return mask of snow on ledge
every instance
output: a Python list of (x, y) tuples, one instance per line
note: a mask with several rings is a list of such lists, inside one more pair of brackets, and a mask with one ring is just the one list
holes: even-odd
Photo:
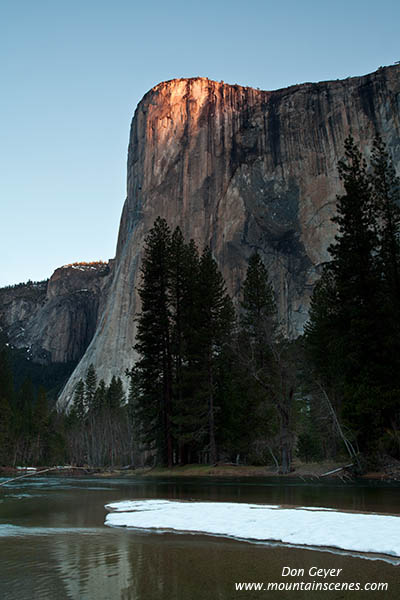
[(105, 525), (116, 527), (126, 527), (209, 534), (258, 541), (272, 541), (295, 545), (338, 548), (342, 550), (390, 555), (400, 558), (400, 516), (343, 512), (332, 509), (311, 507), (285, 508), (278, 506), (254, 504), (215, 502), (193, 502), (158, 500), (139, 500), (110, 503), (105, 508), (111, 512), (106, 516)]

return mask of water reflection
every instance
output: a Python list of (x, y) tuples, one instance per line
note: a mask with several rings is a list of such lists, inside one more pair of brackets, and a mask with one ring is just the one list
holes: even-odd
[(103, 538), (103, 544), (99, 544), (99, 539), (94, 544), (92, 539), (84, 539), (74, 538), (68, 538), (64, 541), (58, 541), (51, 550), (53, 559), (57, 566), (58, 575), (63, 580), (67, 597), (72, 598), (95, 598), (99, 600), (107, 600), (126, 596), (133, 580), (132, 563), (130, 559), (129, 548), (129, 540), (122, 537), (118, 538), (118, 544), (113, 540), (107, 540)]
[[(229, 600), (261, 598), (258, 592), (236, 592), (233, 583), (243, 581), (282, 581), (282, 569), (285, 564), (295, 568), (343, 568), (342, 581), (388, 581), (390, 586), (385, 598), (400, 598), (398, 567), (383, 562), (294, 548), (270, 547), (223, 539), (202, 536), (144, 533), (103, 527), (106, 512), (103, 505), (114, 501), (145, 498), (216, 500), (334, 507), (387, 512), (398, 512), (400, 487), (368, 486), (303, 485), (293, 481), (286, 484), (264, 481), (150, 480), (53, 480), (36, 481), (4, 490), (0, 505), (0, 598), (8, 600), (207, 600)], [(307, 592), (278, 592), (267, 597), (307, 598)], [(354, 599), (354, 592), (341, 592), (333, 597)], [(313, 598), (326, 600), (326, 593), (313, 592)]]

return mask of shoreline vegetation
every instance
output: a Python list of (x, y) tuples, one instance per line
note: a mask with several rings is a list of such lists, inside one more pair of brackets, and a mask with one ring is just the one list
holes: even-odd
[[(129, 369), (120, 366), (109, 382), (102, 379), (103, 367), (90, 364), (86, 373), (66, 395), (68, 403), (62, 407), (49, 402), (57, 382), (39, 366), (42, 376), (35, 386), (29, 369), (22, 381), (17, 367), (20, 362), (11, 360), (15, 352), (0, 329), (0, 465), (79, 465), (82, 471), (101, 473), (128, 472), (129, 466), (142, 467), (136, 474), (238, 477), (244, 476), (337, 477), (344, 482), (366, 473), (377, 479), (400, 481), (400, 183), (381, 138), (375, 138), (368, 165), (350, 136), (345, 142), (345, 158), (337, 163), (342, 190), (332, 222), (338, 231), (327, 251), (331, 259), (321, 265), (321, 273), (312, 293), (309, 317), (302, 336), (289, 340), (287, 326), (278, 315), (278, 301), (265, 263), (264, 247), (253, 247), (236, 303), (231, 298), (210, 246), (200, 250), (193, 240), (187, 241), (178, 226), (172, 231), (166, 220), (159, 215), (145, 237), (139, 287), (140, 311), (132, 316), (138, 326)], [(65, 372), (53, 372), (59, 385)]]
[(121, 477), (125, 478), (158, 477), (207, 477), (240, 479), (245, 478), (262, 478), (297, 479), (305, 481), (314, 481), (335, 480), (340, 481), (344, 484), (357, 480), (372, 480), (386, 482), (400, 482), (400, 463), (389, 464), (381, 470), (369, 471), (357, 476), (352, 474), (351, 468), (339, 462), (327, 461), (319, 463), (306, 463), (295, 460), (292, 472), (283, 474), (276, 471), (274, 466), (239, 465), (223, 463), (213, 465), (191, 464), (169, 468), (165, 467), (146, 467), (134, 468), (129, 466), (125, 467), (97, 467), (68, 465), (57, 468), (41, 467), (18, 467), (4, 466), (0, 467), (0, 478), (8, 477), (12, 480), (22, 479), (21, 475), (32, 476), (38, 476), (45, 473), (51, 476), (71, 477)]

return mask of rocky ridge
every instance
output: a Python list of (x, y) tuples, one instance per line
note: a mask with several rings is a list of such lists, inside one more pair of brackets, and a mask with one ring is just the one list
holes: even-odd
[[(400, 166), (400, 66), (394, 65), (365, 76), (318, 83), (307, 83), (275, 91), (263, 91), (202, 78), (178, 79), (161, 83), (148, 92), (138, 105), (131, 125), (127, 169), (127, 195), (122, 214), (114, 269), (100, 293), (96, 319), (85, 323), (94, 336), (60, 397), (60, 406), (68, 406), (76, 384), (92, 362), (100, 375), (108, 382), (112, 375), (122, 375), (134, 360), (135, 315), (140, 308), (136, 291), (140, 275), (140, 261), (145, 236), (157, 216), (165, 217), (172, 229), (179, 224), (187, 240), (192, 237), (201, 249), (206, 243), (210, 246), (226, 280), (229, 291), (237, 299), (250, 254), (258, 249), (267, 267), (275, 290), (279, 313), (287, 335), (294, 337), (302, 332), (307, 317), (311, 292), (322, 265), (329, 257), (327, 249), (335, 233), (331, 218), (335, 210), (336, 194), (341, 191), (336, 166), (343, 153), (344, 140), (351, 133), (362, 151), (368, 155), (376, 132), (382, 134), (397, 170)], [(72, 325), (65, 318), (63, 335), (74, 344), (65, 330)], [(50, 340), (46, 338), (46, 348), (53, 348)], [(57, 318), (47, 331), (57, 326)]]
[(307, 83), (271, 92), (217, 82), (204, 78), (179, 79), (161, 83), (147, 93), (137, 107), (131, 126), (127, 170), (127, 196), (122, 213), (114, 275), (107, 301), (93, 340), (62, 394), (60, 405), (68, 404), (77, 381), (92, 363), (106, 380), (114, 374), (121, 375), (134, 361), (135, 315), (139, 307), (136, 290), (139, 279), (140, 258), (145, 235), (158, 215), (166, 218), (171, 227), (180, 226), (186, 238), (193, 238), (202, 247), (209, 244), (226, 280), (229, 291), (237, 298), (249, 255), (257, 248), (267, 266), (275, 290), (279, 312), (287, 334), (293, 337), (301, 333), (307, 318), (311, 292), (323, 262), (328, 259), (327, 248), (335, 233), (331, 218), (335, 209), (336, 195), (340, 190), (336, 164), (343, 154), (344, 139), (351, 133), (363, 152), (369, 154), (376, 132), (382, 135), (397, 168), (400, 164), (400, 66), (390, 66), (366, 76), (318, 83)]
[(99, 314), (102, 310), (107, 293), (107, 287), (112, 270), (112, 261), (108, 263), (77, 263), (57, 268), (50, 279), (42, 282), (30, 282), (0, 289), (0, 323), (8, 338), (10, 344), (17, 348), (26, 348), (29, 356), (35, 362), (45, 364), (60, 362), (77, 361), (82, 357), (95, 332)]

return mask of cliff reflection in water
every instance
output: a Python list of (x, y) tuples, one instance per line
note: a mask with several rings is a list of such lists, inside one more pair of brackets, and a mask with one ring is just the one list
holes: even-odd
[(95, 543), (91, 536), (87, 537), (66, 536), (51, 548), (58, 572), (64, 582), (65, 592), (69, 598), (96, 598), (96, 600), (109, 600), (113, 598), (135, 598), (129, 590), (134, 582), (132, 563), (130, 553), (130, 544), (128, 536), (118, 536), (117, 540), (107, 539), (101, 535), (103, 544)]

